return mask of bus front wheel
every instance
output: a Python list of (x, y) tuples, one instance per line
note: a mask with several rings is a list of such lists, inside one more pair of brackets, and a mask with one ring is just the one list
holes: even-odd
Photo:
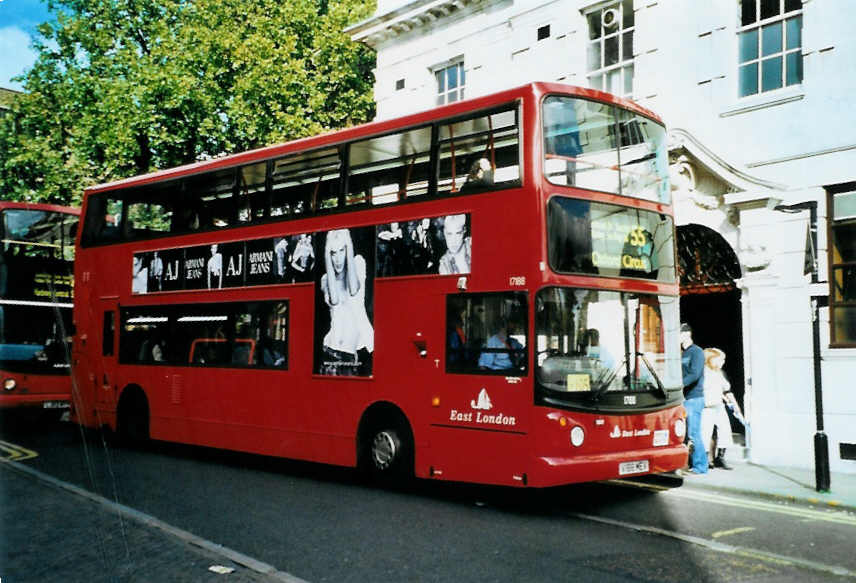
[(386, 421), (373, 424), (370, 431), (365, 436), (363, 451), (361, 458), (363, 468), (373, 479), (385, 483), (393, 484), (405, 481), (413, 475), (413, 440), (408, 425), (402, 419), (387, 419)]

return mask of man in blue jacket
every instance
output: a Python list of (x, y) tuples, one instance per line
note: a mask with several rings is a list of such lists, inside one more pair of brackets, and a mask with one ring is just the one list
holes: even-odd
[(690, 462), (689, 474), (704, 474), (708, 472), (708, 462), (703, 440), (701, 426), (702, 412), (704, 408), (704, 371), (705, 357), (702, 349), (693, 343), (691, 327), (687, 324), (682, 322), (680, 330), (680, 338), (682, 349), (682, 367), (684, 400), (684, 406), (687, 412), (688, 435), (694, 446)]

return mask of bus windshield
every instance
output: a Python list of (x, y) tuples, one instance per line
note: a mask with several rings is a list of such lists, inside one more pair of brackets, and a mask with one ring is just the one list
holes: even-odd
[(64, 213), (39, 210), (19, 209), (12, 209), (3, 211), (3, 254), (23, 255), (30, 257), (46, 257), (69, 260), (73, 260), (74, 248), (74, 239), (73, 228), (78, 219), (75, 215)]
[(668, 157), (665, 128), (659, 123), (633, 112), (604, 103), (566, 96), (549, 96), (543, 103), (544, 135), (544, 173), (551, 183), (629, 196), (666, 204), (671, 203), (667, 176), (668, 168)]
[(535, 316), (537, 351), (536, 379), (540, 396), (556, 404), (593, 404), (611, 393), (647, 393), (668, 401), (680, 394), (682, 383), (678, 334), (678, 298), (670, 296), (557, 287), (543, 289), (537, 294)]
[[(35, 306), (25, 305), (24, 302), (14, 303), (3, 303), (0, 307), (0, 368), (10, 372), (41, 374), (68, 374), (69, 370), (68, 360), (65, 353), (64, 336), (70, 334), (71, 314), (71, 307), (53, 308), (43, 305)], [(57, 311), (62, 322), (62, 327), (57, 317)]]

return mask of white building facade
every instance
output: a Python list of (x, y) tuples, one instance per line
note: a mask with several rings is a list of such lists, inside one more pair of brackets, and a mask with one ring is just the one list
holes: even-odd
[[(538, 80), (598, 88), (627, 97), (660, 114), (669, 129), (672, 182), (682, 273), (682, 318), (693, 325), (698, 345), (721, 347), (728, 355), (726, 367), (747, 415), (746, 443), (749, 459), (756, 463), (811, 468), (815, 463), (813, 443), (817, 429), (816, 394), (822, 390), (823, 420), (832, 472), (856, 473), (856, 133), (856, 14), (846, 0), (381, 0), (373, 17), (348, 29), (353, 38), (377, 50), (375, 96), (380, 120)], [(819, 349), (814, 350), (813, 329), (818, 331)]]

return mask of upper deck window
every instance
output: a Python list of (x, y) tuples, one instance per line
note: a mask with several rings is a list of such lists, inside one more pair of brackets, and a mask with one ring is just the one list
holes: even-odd
[(519, 134), (516, 110), (507, 110), (461, 120), (439, 127), (439, 171), (437, 191), (443, 193), (471, 192), (509, 186), (519, 183), (520, 177)]
[(339, 148), (328, 148), (320, 150), (293, 154), (274, 161), (272, 171), (272, 197), (269, 215), (273, 217), (281, 217), (300, 216), (318, 210), (338, 206), (342, 160)]
[(384, 134), (258, 161), (244, 165), (199, 172), (195, 174), (88, 196), (82, 245), (106, 244), (242, 226), (272, 220), (296, 219), (329, 212), (365, 209), (373, 206), (424, 200), (430, 197), (486, 192), (519, 186), (522, 178), (519, 104), (515, 102)]
[(24, 209), (9, 209), (2, 212), (3, 243), (2, 250), (7, 255), (11, 254), (32, 257), (48, 257), (73, 261), (74, 247), (74, 236), (72, 231), (78, 220), (77, 216), (65, 213)]
[(548, 204), (548, 218), (547, 231), (550, 268), (557, 272), (598, 275), (597, 276), (642, 278), (675, 283), (675, 258), (672, 220), (669, 216), (649, 211), (556, 196)]
[(348, 206), (370, 202), (375, 205), (396, 202), (405, 198), (426, 194), (429, 186), (430, 166), (431, 127), (424, 127), (352, 143), (350, 148), (348, 192), (344, 203)]
[(670, 203), (668, 183), (668, 154), (664, 127), (656, 122), (633, 112), (602, 103), (572, 97), (550, 96), (545, 99), (543, 106), (544, 128), (545, 174), (551, 183), (612, 193), (664, 203)]

